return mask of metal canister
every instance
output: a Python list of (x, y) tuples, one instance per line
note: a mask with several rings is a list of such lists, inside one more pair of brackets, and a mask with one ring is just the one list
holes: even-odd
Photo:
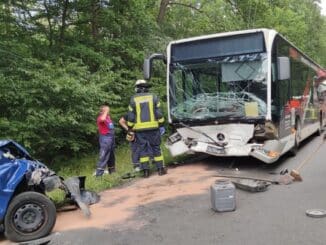
[(220, 180), (216, 180), (214, 184), (213, 183), (210, 189), (212, 210), (219, 212), (234, 211), (236, 208), (236, 198), (235, 187), (233, 183), (228, 179), (218, 179)]

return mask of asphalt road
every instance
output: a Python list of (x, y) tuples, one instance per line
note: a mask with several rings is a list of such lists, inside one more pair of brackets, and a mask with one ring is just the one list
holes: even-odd
[[(236, 189), (236, 210), (232, 212), (217, 213), (211, 210), (210, 203), (209, 185), (205, 194), (184, 196), (139, 206), (131, 219), (138, 222), (142, 222), (147, 225), (131, 228), (116, 226), (110, 226), (106, 228), (93, 228), (65, 231), (53, 235), (50, 244), (108, 244), (112, 245), (157, 244), (172, 244), (189, 245), (193, 244), (258, 245), (262, 244), (267, 245), (284, 244), (295, 245), (326, 244), (326, 218), (313, 218), (306, 216), (305, 210), (315, 208), (326, 209), (326, 198), (325, 194), (326, 186), (326, 141), (317, 153), (312, 154), (322, 141), (322, 137), (310, 137), (301, 147), (296, 157), (283, 157), (277, 164), (267, 167), (249, 158), (229, 159), (221, 159), (211, 158), (204, 160), (208, 167), (214, 169), (220, 173), (231, 173), (240, 172), (250, 176), (273, 178), (282, 170), (286, 168), (290, 170), (295, 168), (310, 155), (312, 156), (300, 172), (304, 182), (295, 182), (289, 185), (271, 185), (266, 192), (252, 193)], [(104, 214), (109, 217), (109, 213)]]

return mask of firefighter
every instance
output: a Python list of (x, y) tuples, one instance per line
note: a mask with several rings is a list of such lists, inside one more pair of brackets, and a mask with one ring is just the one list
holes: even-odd
[(131, 152), (131, 158), (135, 173), (140, 171), (139, 156), (139, 148), (135, 139), (135, 135), (134, 132), (130, 131), (128, 133), (128, 128), (129, 130), (127, 123), (128, 114), (126, 114), (119, 119), (119, 123), (122, 128), (127, 132), (126, 139), (128, 141), (129, 141)]
[(153, 157), (153, 162), (156, 166), (159, 175), (163, 175), (167, 173), (164, 167), (164, 162), (160, 147), (161, 139), (161, 135), (165, 130), (163, 125), (164, 121), (163, 115), (160, 109), (160, 103), (158, 97), (154, 94), (149, 92), (149, 84), (144, 80), (137, 80), (135, 84), (135, 95), (131, 97), (128, 112), (128, 119), (127, 123), (129, 130), (135, 132), (136, 141), (139, 148), (140, 159), (139, 160), (141, 169), (145, 178), (150, 176), (149, 166), (150, 160)]

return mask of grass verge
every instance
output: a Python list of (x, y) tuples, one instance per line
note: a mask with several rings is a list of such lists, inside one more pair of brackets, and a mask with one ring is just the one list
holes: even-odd
[[(122, 179), (121, 176), (133, 170), (133, 167), (131, 163), (131, 152), (130, 148), (128, 144), (122, 144), (117, 147), (115, 152), (116, 156), (116, 173), (112, 174), (113, 175), (106, 174), (101, 177), (97, 178), (92, 174), (95, 172), (96, 164), (98, 160), (98, 154), (94, 154), (84, 157), (78, 158), (74, 158), (67, 161), (55, 161), (51, 168), (60, 176), (66, 179), (66, 178), (74, 176), (86, 176), (85, 188), (92, 191), (99, 192), (119, 185), (127, 181)], [(60, 190), (56, 190), (47, 194), (57, 204), (62, 203), (64, 199), (65, 193)], [(176, 160), (170, 155), (168, 151), (163, 144), (161, 147), (164, 157), (166, 165)]]

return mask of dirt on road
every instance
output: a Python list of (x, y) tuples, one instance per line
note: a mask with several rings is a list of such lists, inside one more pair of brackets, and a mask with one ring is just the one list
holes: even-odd
[(108, 228), (112, 225), (121, 227), (121, 229), (131, 228), (135, 229), (143, 227), (146, 223), (138, 222), (137, 224), (131, 223), (130, 219), (135, 213), (136, 209), (140, 206), (177, 197), (201, 194), (208, 192), (210, 186), (216, 178), (210, 176), (216, 173), (216, 169), (212, 169), (203, 163), (198, 163), (194, 164), (189, 164), (169, 169), (168, 174), (163, 176), (158, 176), (155, 172), (147, 179), (142, 179), (136, 180), (131, 183), (118, 188), (108, 190), (101, 193), (101, 202), (91, 206), (91, 218), (85, 218), (80, 210), (60, 213), (58, 215), (54, 232), (58, 232), (83, 228)]

